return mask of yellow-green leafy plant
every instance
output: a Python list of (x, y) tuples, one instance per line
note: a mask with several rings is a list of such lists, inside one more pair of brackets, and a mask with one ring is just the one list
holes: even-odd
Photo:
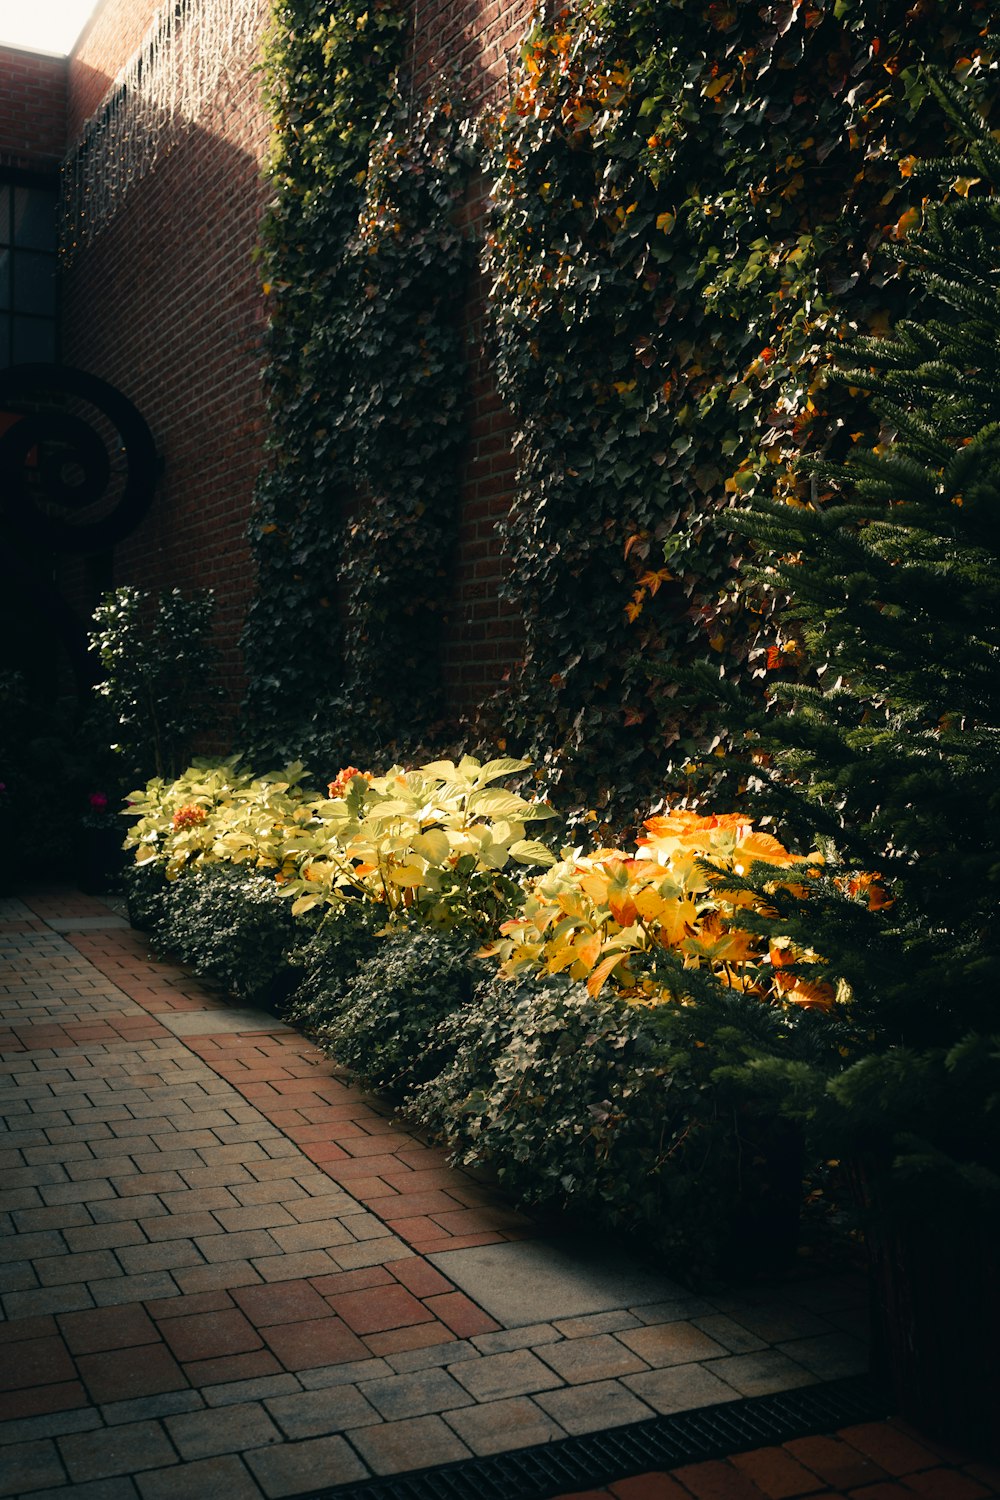
[(436, 925), (485, 927), (520, 895), (519, 887), (506, 871), (511, 867), (552, 865), (556, 857), (545, 844), (526, 836), (530, 825), (556, 816), (551, 807), (495, 785), (530, 768), (528, 762), (506, 757), (482, 763), (469, 755), (456, 762), (441, 759), (411, 770), (395, 767), (381, 777), (346, 768), (330, 786), (330, 799), (313, 805), (314, 816), (292, 831), (285, 846), (285, 861), (294, 861), (298, 872), (286, 882), (295, 914), (360, 898), (382, 905), (388, 918), (412, 913)]
[(306, 772), (298, 762), (275, 773), (257, 776), (234, 756), (221, 761), (197, 760), (181, 776), (170, 782), (158, 777), (149, 781), (144, 789), (130, 793), (127, 814), (137, 818), (125, 841), (125, 847), (134, 849), (137, 865), (157, 862), (171, 881), (192, 865), (215, 863), (248, 864), (258, 869), (280, 872), (291, 832), (312, 817), (312, 800), (300, 784)]
[(309, 793), (301, 785), (305, 772), (300, 763), (257, 777), (234, 758), (215, 763), (200, 760), (171, 784), (157, 778), (130, 797), (129, 813), (137, 820), (127, 839), (139, 864), (158, 862), (169, 880), (194, 866), (222, 862), (270, 871), (291, 900), (293, 916), (361, 900), (383, 908), (388, 919), (410, 914), (437, 925), (468, 925), (485, 933), (520, 900), (520, 887), (506, 869), (554, 864), (555, 857), (545, 844), (527, 836), (530, 825), (555, 816), (553, 809), (495, 784), (529, 769), (529, 762), (504, 757), (484, 763), (466, 755), (458, 762), (436, 761), (415, 769), (394, 768), (379, 777), (348, 766), (330, 783), (326, 797)]
[[(500, 926), (501, 937), (483, 951), (499, 958), (504, 976), (568, 974), (596, 996), (608, 982), (619, 995), (639, 1001), (658, 1001), (667, 992), (656, 971), (656, 955), (667, 952), (679, 957), (685, 969), (708, 970), (728, 988), (766, 1000), (827, 1008), (837, 996), (833, 985), (812, 975), (823, 960), (773, 927), (778, 914), (766, 898), (784, 889), (803, 894), (818, 877), (823, 861), (821, 854), (793, 855), (772, 835), (756, 829), (745, 815), (701, 816), (690, 811), (675, 810), (646, 821), (647, 836), (638, 839), (635, 855), (603, 847), (588, 856), (573, 850), (529, 884), (523, 911)], [(747, 885), (747, 876), (768, 873), (762, 894)], [(748, 913), (762, 920), (743, 925)]]

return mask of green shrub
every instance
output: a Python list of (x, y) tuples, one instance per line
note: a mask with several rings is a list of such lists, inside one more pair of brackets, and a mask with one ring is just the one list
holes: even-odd
[(299, 936), (299, 928), (273, 879), (244, 869), (224, 865), (202, 867), (166, 884), (150, 904), (154, 941), (205, 977), (220, 983), (239, 998), (253, 1004), (279, 1004), (293, 988), (295, 975), (288, 958)]
[(155, 927), (164, 914), (170, 889), (160, 864), (148, 862), (142, 865), (131, 863), (125, 867), (124, 886), (129, 920), (133, 927), (149, 932)]
[(801, 1149), (797, 1132), (774, 1126), (771, 1111), (757, 1113), (752, 1098), (712, 1079), (713, 1071), (731, 1054), (742, 1055), (744, 1003), (734, 998), (723, 1017), (736, 1023), (723, 1048), (702, 1043), (690, 1033), (687, 1007), (642, 1007), (590, 996), (584, 986), (556, 979), (532, 985), (493, 980), (480, 986), (471, 1002), (451, 1013), (431, 1036), (431, 1047), (451, 1055), (451, 1062), (414, 1094), (414, 1116), (442, 1137), (459, 1165), (488, 1164), (522, 1203), (573, 1209), (593, 1223), (630, 1232), (641, 1247), (685, 1279), (756, 1272), (788, 1255), (793, 1245), (801, 1177)]
[(339, 993), (354, 972), (376, 952), (382, 940), (376, 935), (381, 925), (376, 910), (366, 901), (358, 899), (329, 910), (308, 937), (308, 924), (317, 919), (310, 915), (294, 919), (306, 932), (291, 959), (298, 974), (297, 982), (285, 1008), (286, 1018), (308, 1030), (323, 1016), (328, 1003), (326, 997)]
[(104, 595), (94, 614), (89, 648), (98, 655), (105, 677), (98, 683), (93, 711), (119, 757), (122, 782), (129, 785), (152, 776), (177, 776), (189, 759), (193, 740), (212, 725), (220, 692), (215, 680), (217, 652), (210, 637), (215, 598), (210, 590), (194, 593), (186, 599), (178, 588), (157, 594), (125, 585)]
[(296, 1006), (296, 1015), (316, 1039), (371, 1086), (405, 1091), (434, 1076), (449, 1054), (436, 1024), (470, 1001), (479, 969), (468, 944), (456, 935), (430, 930), (393, 933), (380, 941), (377, 950), (350, 974), (316, 993), (310, 1004)]

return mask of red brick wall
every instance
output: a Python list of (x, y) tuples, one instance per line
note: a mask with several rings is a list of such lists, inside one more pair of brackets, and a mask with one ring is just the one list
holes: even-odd
[[(128, 193), (114, 219), (75, 258), (63, 275), (63, 347), (65, 359), (110, 381), (134, 401), (152, 427), (163, 464), (154, 507), (144, 524), (116, 551), (115, 580), (151, 587), (211, 585), (217, 591), (219, 638), (233, 700), (241, 688), (237, 641), (254, 580), (244, 535), (254, 482), (262, 460), (264, 417), (259, 380), (263, 310), (252, 253), (266, 189), (259, 175), (268, 133), (257, 96), (258, 79), (244, 68), (234, 85), (224, 85), (196, 126)], [(470, 392), (470, 434), (464, 475), (461, 531), (453, 584), (445, 668), (454, 709), (467, 710), (488, 696), (518, 652), (518, 622), (497, 601), (500, 568), (495, 528), (508, 506), (513, 473), (508, 420), (498, 402), (483, 349), (484, 284), (475, 278), (467, 303)], [(440, 66), (458, 64), (471, 107), (478, 111), (503, 96), (509, 63), (530, 21), (531, 0), (412, 0), (418, 29), (410, 66), (418, 98)], [(116, 74), (141, 45), (157, 9), (156, 0), (105, 0), (78, 45), (69, 67), (67, 139), (71, 145), (100, 104)], [(67, 569), (67, 585), (82, 610), (93, 605), (93, 570)], [(470, 196), (470, 219), (482, 219), (482, 186)]]
[[(456, 711), (469, 712), (488, 698), (521, 651), (520, 619), (497, 597), (503, 571), (495, 527), (509, 509), (515, 467), (511, 449), (512, 421), (499, 401), (486, 348), (486, 278), (476, 273), (469, 288), (464, 314), (469, 378), (469, 436), (463, 475), (461, 520), (449, 614), (451, 625), (445, 648), (444, 665), (449, 701)], [(415, 48), (411, 66), (415, 95), (419, 99), (439, 72), (457, 69), (468, 107), (475, 114), (498, 107), (507, 91), (510, 68), (532, 18), (532, 0), (413, 0)], [(469, 222), (475, 229), (483, 223), (487, 186), (481, 178), (472, 186), (467, 207)]]
[(98, 108), (112, 79), (139, 48), (151, 25), (162, 0), (102, 0), (75, 45), (70, 67), (67, 128), (69, 144), (76, 140), (83, 126)]
[[(110, 381), (135, 403), (151, 427), (163, 466), (154, 503), (144, 523), (116, 549), (113, 580), (155, 588), (212, 586), (217, 596), (216, 621), (226, 683), (234, 703), (242, 687), (237, 643), (254, 579), (245, 533), (254, 482), (262, 460), (263, 412), (260, 385), (263, 302), (252, 254), (265, 195), (260, 166), (268, 132), (258, 99), (258, 79), (245, 67), (217, 90), (197, 123), (178, 132), (172, 148), (126, 195), (113, 218), (72, 260), (62, 276), (63, 358)], [(70, 116), (77, 129), (95, 111), (115, 75), (142, 42), (156, 8), (151, 0), (108, 0), (84, 36), (70, 67)], [(70, 586), (81, 609), (88, 607), (89, 575), (81, 568)]]
[(34, 170), (54, 168), (62, 158), (66, 133), (68, 63), (65, 59), (0, 46), (0, 166)]

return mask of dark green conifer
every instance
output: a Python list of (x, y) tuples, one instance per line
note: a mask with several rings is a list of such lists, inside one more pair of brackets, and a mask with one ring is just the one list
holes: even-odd
[(801, 930), (853, 986), (865, 1025), (877, 1028), (888, 1043), (947, 1044), (971, 1028), (994, 1028), (995, 995), (1000, 988), (1000, 572), (1000, 147), (948, 79), (928, 82), (965, 128), (965, 157), (924, 164), (917, 180), (930, 184), (919, 229), (893, 247), (913, 280), (916, 313), (885, 338), (858, 341), (840, 378), (869, 391), (883, 427), (880, 447), (814, 468), (814, 507), (758, 504), (736, 522), (756, 543), (758, 579), (789, 596), (788, 613), (815, 673), (811, 681), (777, 685), (766, 714), (750, 715), (757, 789), (785, 826), (830, 837), (846, 870), (878, 872), (894, 903), (871, 912), (850, 905), (832, 888), (801, 917)]

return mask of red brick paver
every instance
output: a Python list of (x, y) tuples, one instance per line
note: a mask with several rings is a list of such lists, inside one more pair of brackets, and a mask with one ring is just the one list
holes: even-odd
[[(889, 1421), (849, 1427), (836, 1434), (791, 1441), (782, 1447), (763, 1448), (718, 1461), (683, 1466), (666, 1474), (658, 1471), (614, 1481), (606, 1487), (560, 1495), (557, 1500), (799, 1500), (916, 1500), (993, 1500), (1000, 1495), (1000, 1470), (916, 1436), (904, 1423)], [(828, 1475), (840, 1476), (829, 1483)]]

